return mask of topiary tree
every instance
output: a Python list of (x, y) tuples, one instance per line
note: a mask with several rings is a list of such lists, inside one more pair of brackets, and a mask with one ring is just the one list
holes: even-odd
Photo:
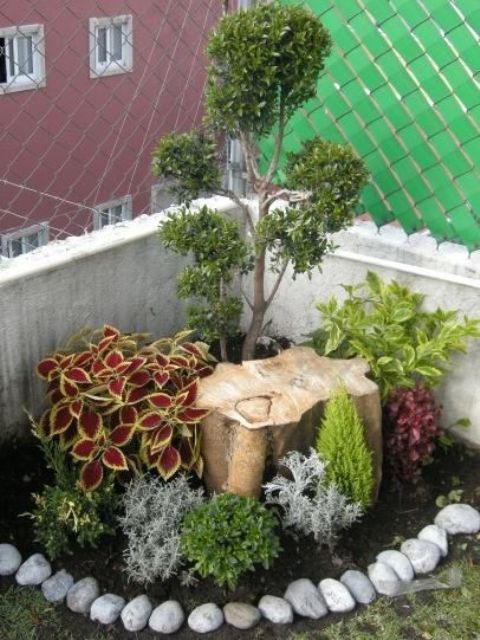
[[(334, 247), (329, 235), (351, 223), (361, 187), (368, 180), (364, 164), (349, 147), (316, 138), (310, 141), (297, 153), (289, 155), (286, 167), (286, 182), (281, 189), (272, 184), (278, 169), (288, 120), (303, 103), (315, 95), (317, 81), (331, 48), (330, 36), (318, 18), (305, 7), (268, 4), (224, 16), (209, 39), (207, 50), (210, 61), (206, 94), (206, 131), (170, 135), (161, 140), (154, 153), (153, 170), (155, 174), (176, 179), (178, 192), (187, 202), (205, 191), (224, 193), (237, 203), (245, 219), (254, 257), (252, 264), (254, 279), (252, 299), (245, 298), (251, 310), (251, 318), (243, 348), (243, 359), (251, 359), (265, 316), (289, 264), (293, 267), (293, 275), (311, 272)], [(244, 155), (249, 188), (258, 198), (258, 214), (234, 193), (221, 188), (216, 142), (224, 136), (238, 138)], [(272, 156), (266, 168), (260, 162), (258, 141), (271, 133), (276, 137)], [(270, 267), (278, 275), (270, 292), (266, 292), (265, 279), (268, 251), (272, 257)], [(282, 197), (289, 203), (284, 208), (274, 205)]]
[(364, 509), (372, 503), (374, 485), (372, 455), (367, 445), (364, 427), (352, 401), (344, 387), (339, 387), (327, 403), (324, 416), (317, 439), (317, 451), (328, 464), (326, 470), (326, 484), (334, 484), (351, 502), (361, 504)]

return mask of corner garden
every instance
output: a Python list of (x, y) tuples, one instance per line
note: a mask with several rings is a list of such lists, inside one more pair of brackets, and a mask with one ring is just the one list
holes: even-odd
[[(0, 552), (0, 627), (7, 640), (55, 638), (115, 639), (173, 633), (184, 639), (215, 631), (216, 637), (289, 638), (475, 638), (480, 631), (473, 604), (478, 597), (480, 475), (478, 454), (458, 445), (441, 426), (441, 400), (433, 391), (448, 373), (451, 357), (480, 336), (480, 323), (454, 311), (427, 311), (421, 294), (395, 282), (385, 282), (372, 271), (361, 285), (345, 284), (345, 297), (319, 304), (318, 329), (301, 345), (282, 351), (279, 343), (261, 338), (267, 313), (283, 278), (312, 272), (335, 247), (331, 234), (350, 225), (368, 171), (350, 148), (314, 138), (289, 157), (281, 178), (278, 170), (287, 121), (313, 93), (331, 46), (330, 36), (314, 15), (302, 8), (268, 5), (225, 17), (210, 39), (205, 130), (166, 136), (154, 151), (153, 172), (171, 179), (183, 205), (168, 215), (159, 232), (165, 246), (192, 259), (179, 276), (178, 295), (190, 301), (187, 330), (170, 338), (121, 332), (110, 323), (95, 331), (83, 330), (38, 363), (37, 373), (45, 382), (45, 408), (41, 416), (30, 416), (34, 443), (2, 445), (0, 471), (2, 486), (2, 530)], [(255, 205), (222, 187), (217, 156), (221, 137), (227, 134), (240, 140)], [(241, 224), (205, 206), (199, 209), (191, 204), (203, 191), (224, 193), (237, 204)], [(258, 142), (272, 132), (277, 142), (269, 163), (259, 158)], [(242, 312), (250, 313), (245, 337), (237, 333)], [(242, 342), (242, 364), (227, 362)], [(267, 292), (265, 271), (275, 272), (274, 286)], [(268, 359), (256, 360), (259, 346), (268, 344)], [(458, 416), (458, 424), (468, 426), (468, 416)]]

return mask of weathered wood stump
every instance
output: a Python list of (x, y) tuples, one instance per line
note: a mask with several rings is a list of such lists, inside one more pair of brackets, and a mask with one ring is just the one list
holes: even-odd
[(220, 363), (213, 374), (201, 380), (197, 405), (212, 411), (202, 424), (202, 454), (205, 465), (204, 479), (210, 492), (231, 492), (246, 496), (259, 497), (267, 462), (275, 464), (289, 451), (298, 450), (306, 453), (314, 444), (326, 402), (336, 387), (343, 383), (354, 401), (365, 426), (367, 441), (373, 452), (376, 488), (377, 493), (381, 478), (382, 456), (381, 406), (378, 386), (364, 375), (369, 371), (367, 363), (361, 359), (337, 360), (318, 356), (312, 348), (294, 347), (273, 358), (245, 362), (240, 365)]

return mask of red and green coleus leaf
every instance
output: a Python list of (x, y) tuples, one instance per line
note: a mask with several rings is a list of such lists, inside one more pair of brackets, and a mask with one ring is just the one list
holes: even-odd
[(102, 461), (104, 465), (111, 469), (115, 471), (127, 471), (129, 467), (127, 461), (125, 454), (117, 447), (113, 446), (109, 446), (102, 454)]
[(135, 404), (142, 401), (151, 394), (151, 390), (147, 387), (142, 387), (130, 389), (128, 392), (125, 400), (126, 404)]
[(99, 487), (102, 482), (104, 474), (102, 463), (98, 460), (94, 460), (86, 463), (82, 468), (80, 474), (80, 484), (85, 491), (92, 491)]
[(179, 469), (181, 465), (181, 457), (179, 452), (174, 446), (167, 446), (158, 456), (156, 467), (163, 480), (167, 480), (173, 476)]
[(195, 379), (183, 388), (176, 398), (176, 404), (181, 406), (189, 407), (194, 404), (197, 398), (198, 392), (198, 384), (197, 379)]
[(119, 423), (126, 425), (134, 425), (138, 418), (138, 413), (135, 407), (129, 406), (125, 406), (120, 409), (119, 416)]
[(99, 436), (103, 429), (103, 422), (102, 417), (99, 413), (89, 410), (87, 411), (83, 411), (79, 419), (79, 431), (84, 437), (94, 441), (98, 440)]
[(82, 412), (84, 407), (84, 403), (82, 399), (76, 399), (68, 405), (71, 413), (75, 418), (79, 418)]
[(85, 438), (84, 438), (77, 441), (72, 448), (71, 453), (73, 457), (79, 460), (87, 461), (92, 459), (98, 452), (98, 447), (95, 441)]
[(177, 355), (179, 356), (171, 356), (169, 360), (168, 369), (186, 368), (190, 368), (190, 361), (187, 357), (181, 356)]
[(186, 352), (190, 355), (197, 356), (195, 357), (204, 360), (205, 358), (205, 354), (199, 346), (193, 343), (186, 342), (182, 344), (181, 343), (180, 347), (182, 350)]
[(137, 371), (132, 374), (129, 374), (128, 371), (124, 374), (128, 377), (128, 385), (135, 387), (143, 387), (147, 385), (151, 380), (151, 376), (150, 372), (145, 370), (140, 370), (142, 371)]
[(151, 439), (149, 444), (151, 453), (154, 454), (165, 448), (165, 447), (171, 443), (174, 433), (174, 428), (170, 425), (165, 425), (156, 430)]
[(105, 338), (110, 337), (114, 337), (119, 338), (121, 334), (119, 330), (115, 327), (111, 325), (107, 324), (105, 324), (103, 328), (103, 337)]
[(73, 398), (77, 397), (79, 393), (79, 389), (76, 383), (69, 380), (66, 376), (66, 374), (62, 374), (60, 378), (60, 382), (59, 389), (61, 393), (64, 397)]
[(155, 383), (156, 383), (158, 387), (162, 388), (167, 384), (170, 379), (170, 375), (169, 372), (165, 371), (160, 371), (154, 374), (154, 376)]
[(154, 407), (158, 409), (167, 409), (171, 407), (173, 403), (174, 399), (166, 393), (160, 393), (155, 393), (148, 396), (148, 400), (150, 404)]
[(92, 381), (90, 375), (82, 368), (78, 367), (74, 367), (64, 372), (64, 377), (69, 381), (77, 385), (80, 384), (91, 384)]
[(128, 425), (120, 424), (112, 430), (109, 437), (110, 441), (113, 445), (121, 447), (124, 446), (130, 442), (136, 430), (136, 425)]
[(59, 359), (53, 355), (52, 357), (48, 357), (40, 361), (37, 365), (36, 370), (38, 375), (42, 378), (49, 381), (56, 377), (60, 376), (61, 370), (59, 363)]
[(106, 366), (114, 371), (118, 367), (124, 364), (124, 357), (121, 351), (117, 350), (113, 350), (104, 356), (103, 360)]
[(63, 450), (69, 450), (78, 438), (78, 423), (75, 419), (68, 428), (68, 429), (61, 433), (59, 437), (60, 445)]
[(177, 413), (176, 419), (187, 424), (193, 424), (198, 422), (205, 418), (210, 412), (211, 410), (192, 407), (190, 407)]
[(111, 346), (117, 342), (119, 336), (112, 335), (108, 335), (100, 340), (96, 346), (96, 352), (100, 355), (104, 354)]
[(49, 418), (50, 428), (50, 435), (58, 435), (67, 430), (74, 420), (74, 417), (71, 413), (69, 405), (62, 404), (60, 405), (56, 405), (51, 409)]
[(75, 354), (72, 364), (74, 367), (78, 367), (83, 369), (87, 368), (87, 365), (91, 365), (93, 358), (92, 351), (88, 350)]
[(148, 411), (140, 416), (138, 420), (138, 426), (140, 430), (148, 431), (156, 429), (160, 427), (164, 422), (164, 418), (156, 412), (152, 411)]
[(125, 374), (130, 377), (141, 370), (147, 362), (147, 358), (136, 356), (125, 362), (128, 364), (128, 368), (125, 370)]
[(116, 398), (121, 399), (127, 382), (126, 378), (122, 377), (118, 378), (110, 381), (107, 386), (109, 393)]

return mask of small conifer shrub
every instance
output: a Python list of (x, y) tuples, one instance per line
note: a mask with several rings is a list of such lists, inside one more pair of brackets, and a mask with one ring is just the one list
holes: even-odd
[(332, 396), (327, 404), (317, 439), (317, 449), (319, 453), (327, 463), (326, 472), (326, 484), (335, 484), (344, 495), (354, 503), (359, 503), (365, 508), (371, 505), (374, 485), (372, 455), (367, 445), (364, 427), (352, 400), (344, 387), (339, 387)]

